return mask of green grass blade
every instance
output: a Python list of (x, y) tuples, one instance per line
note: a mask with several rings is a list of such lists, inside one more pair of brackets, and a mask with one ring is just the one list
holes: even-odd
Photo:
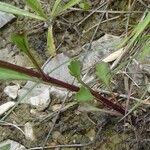
[(20, 16), (24, 16), (36, 19), (40, 20), (45, 21), (46, 19), (42, 17), (29, 12), (25, 10), (21, 9), (9, 4), (2, 2), (0, 2), (0, 11), (1, 11), (13, 14), (20, 15)]
[(30, 81), (34, 80), (33, 77), (31, 77), (23, 73), (18, 72), (10, 69), (0, 67), (0, 80), (32, 80)]
[(28, 56), (36, 68), (43, 74), (43, 72), (40, 67), (36, 60), (31, 51), (31, 47), (30, 49), (29, 44), (27, 39), (27, 35), (24, 33), (20, 33), (22, 34), (13, 34), (12, 37), (12, 41), (16, 44), (18, 48)]
[(133, 36), (130, 41), (129, 46), (130, 47), (136, 40), (139, 36), (149, 24), (150, 22), (150, 10), (147, 15), (143, 21), (139, 23), (135, 29), (134, 30), (132, 34)]
[(132, 47), (132, 45), (138, 38), (141, 33), (142, 35), (142, 33), (146, 27), (150, 24), (150, 10), (147, 15), (143, 21), (139, 23), (138, 24), (134, 29), (130, 35), (122, 41), (122, 43), (117, 47), (120, 48), (122, 47), (126, 44), (128, 44), (128, 48), (130, 48), (131, 45)]
[(26, 4), (39, 15), (44, 18), (46, 19), (47, 17), (43, 10), (39, 1), (40, 0), (25, 0)]
[(54, 16), (57, 14), (57, 11), (61, 3), (61, 0), (56, 0), (52, 9), (51, 15)]
[(64, 11), (72, 7), (80, 2), (82, 0), (70, 0), (69, 2), (62, 7), (62, 11)]
[(55, 17), (62, 13), (64, 11), (72, 7), (80, 2), (82, 0), (68, 0), (70, 1), (66, 4), (64, 6), (62, 2), (61, 4), (62, 1), (61, 0), (57, 0), (54, 5), (53, 9), (52, 10), (52, 17)]

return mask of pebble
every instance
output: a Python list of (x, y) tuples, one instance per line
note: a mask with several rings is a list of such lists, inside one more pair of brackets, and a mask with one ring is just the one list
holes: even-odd
[(15, 18), (15, 16), (11, 14), (10, 14), (0, 11), (0, 28), (1, 28), (8, 23), (13, 19)]
[(2, 115), (11, 108), (15, 105), (15, 102), (10, 101), (10, 102), (5, 103), (0, 106), (0, 117)]
[(10, 98), (15, 99), (16, 99), (18, 95), (18, 91), (20, 88), (19, 84), (11, 86), (9, 86), (5, 87), (4, 92), (5, 94), (6, 92), (6, 96), (7, 94)]

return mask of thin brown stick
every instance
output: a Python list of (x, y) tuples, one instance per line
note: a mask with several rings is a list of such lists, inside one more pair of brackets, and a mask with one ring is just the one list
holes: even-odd
[[(38, 72), (31, 69), (29, 69), (19, 66), (3, 61), (0, 60), (0, 67), (3, 68), (11, 69), (12, 70), (23, 73), (30, 76), (40, 79), (45, 82), (48, 83), (50, 83), (60, 87), (65, 88), (73, 92), (77, 92), (81, 89), (78, 86), (72, 85), (62, 81), (49, 76), (45, 74), (45, 77), (42, 76), (41, 73)], [(114, 110), (115, 110), (123, 115), (125, 115), (125, 110), (121, 105), (117, 104), (116, 104), (112, 101), (109, 100), (105, 97), (99, 94), (98, 92), (91, 89), (91, 93), (92, 93), (94, 97), (96, 97), (98, 101), (102, 102), (103, 104), (109, 108), (113, 109)]]

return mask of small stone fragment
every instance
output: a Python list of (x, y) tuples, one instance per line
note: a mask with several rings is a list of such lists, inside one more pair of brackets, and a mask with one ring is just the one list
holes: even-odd
[(42, 119), (46, 117), (47, 115), (47, 113), (45, 112), (40, 112), (36, 109), (31, 109), (30, 112), (35, 118)]
[(35, 139), (34, 132), (33, 131), (33, 127), (31, 123), (27, 122), (24, 127), (24, 131), (26, 139), (29, 140), (34, 141)]
[(44, 91), (40, 94), (36, 96), (30, 98), (29, 101), (30, 99), (30, 104), (35, 107), (36, 107), (37, 110), (42, 111), (47, 108), (51, 100), (50, 101), (49, 89), (45, 89), (45, 91)]
[(9, 150), (27, 150), (24, 146), (19, 143), (9, 139), (5, 141), (4, 140), (1, 144), (0, 142), (0, 150), (2, 146), (3, 148), (4, 146), (9, 145), (10, 149), (9, 147)]
[(17, 84), (18, 85), (9, 86), (5, 87), (4, 91), (10, 98), (15, 99), (16, 99), (18, 95), (18, 91), (20, 88), (21, 87)]
[(0, 11), (0, 28), (1, 28), (8, 23), (13, 19), (15, 18), (15, 16), (11, 14), (10, 14)]
[(0, 117), (2, 115), (11, 108), (15, 105), (15, 102), (10, 101), (12, 102), (8, 102), (6, 103), (1, 105), (0, 108)]
[(52, 111), (58, 111), (60, 108), (61, 110), (62, 104), (56, 104), (52, 106)]

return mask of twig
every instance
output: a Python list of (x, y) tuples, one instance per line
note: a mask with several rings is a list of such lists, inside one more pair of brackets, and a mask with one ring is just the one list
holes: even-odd
[[(114, 17), (103, 21), (102, 20), (101, 24), (106, 23), (106, 22), (114, 20), (119, 18), (119, 16)], [(88, 32), (99, 25), (99, 23), (96, 23), (96, 24), (85, 31), (82, 33), (84, 34)]]
[[(141, 14), (145, 11), (120, 11), (106, 10), (96, 10), (95, 13), (104, 13), (108, 12), (106, 13), (117, 14), (127, 14), (136, 13)], [(82, 9), (76, 8), (70, 8), (70, 10), (80, 11), (84, 11)], [(89, 12), (93, 12), (95, 10), (86, 10)]]
[(6, 126), (10, 126), (14, 127), (20, 131), (22, 131), (20, 132), (24, 134), (22, 135), (25, 135), (24, 131), (16, 125), (11, 123), (9, 123), (5, 121), (0, 121), (0, 125)]
[[(42, 82), (43, 81), (48, 84), (52, 84), (60, 87), (65, 88), (69, 90), (75, 92), (77, 92), (81, 89), (78, 86), (72, 85), (60, 80), (56, 79), (45, 74), (46, 78), (44, 77), (43, 79), (40, 73), (36, 71), (33, 71), (33, 70), (18, 66), (7, 62), (1, 61), (0, 62), (0, 67), (9, 69), (19, 72), (23, 73), (32, 77), (38, 78), (39, 81), (39, 78)], [(96, 99), (97, 97), (97, 100), (103, 103), (103, 105), (115, 110), (119, 112), (124, 115), (125, 113), (125, 108), (124, 110), (123, 106), (116, 104), (113, 102), (109, 100), (105, 97), (104, 97), (101, 95), (96, 91), (92, 90), (91, 92)]]
[(99, 7), (92, 11), (90, 11), (92, 12), (88, 15), (76, 25), (79, 26), (80, 25), (86, 20), (99, 9), (105, 5), (107, 3), (105, 2), (103, 3), (99, 6)]
[[(105, 13), (104, 12), (101, 16), (100, 20), (93, 34), (88, 47), (88, 51), (90, 49), (95, 36), (98, 30), (103, 18), (104, 18)], [(105, 8), (106, 10), (108, 6), (108, 3)]]

